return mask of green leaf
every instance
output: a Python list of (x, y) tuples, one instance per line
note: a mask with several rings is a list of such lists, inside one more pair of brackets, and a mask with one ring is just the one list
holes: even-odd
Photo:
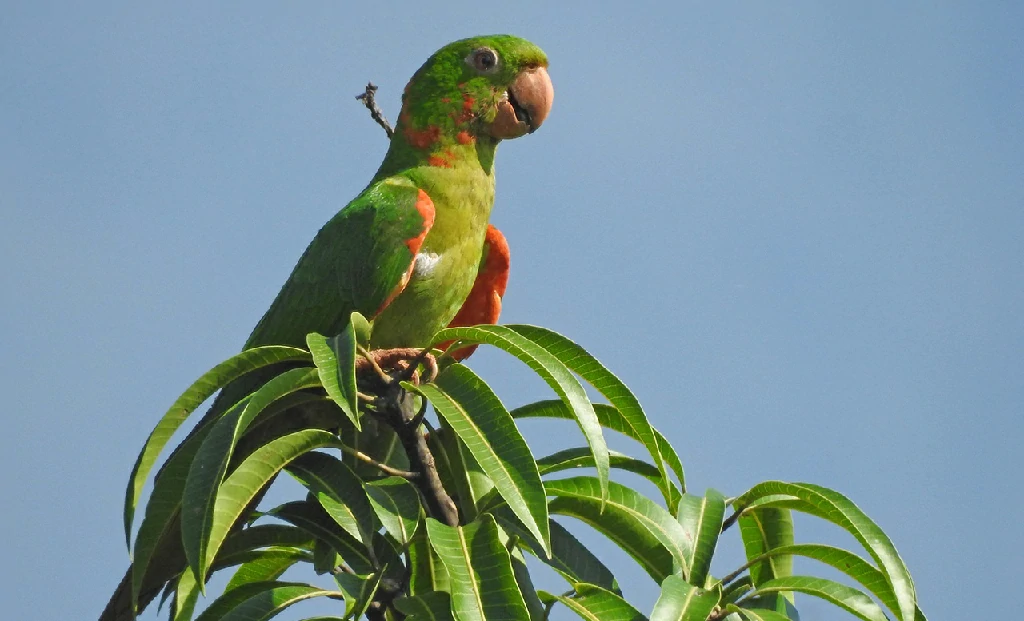
[(659, 583), (678, 568), (685, 576), (690, 574), (686, 559), (692, 557), (690, 545), (681, 526), (668, 511), (636, 491), (615, 482), (610, 482), (609, 498), (602, 511), (597, 480), (592, 477), (576, 477), (545, 481), (545, 488), (549, 496), (557, 496), (549, 505), (549, 512), (575, 517), (589, 524), (625, 550)]
[(781, 613), (765, 609), (755, 609), (741, 608), (733, 604), (727, 604), (726, 610), (739, 615), (743, 618), (749, 621), (791, 621), (790, 617)]
[(329, 397), (341, 408), (357, 430), (360, 429), (355, 369), (357, 338), (353, 325), (350, 321), (339, 335), (327, 337), (314, 332), (307, 335), (306, 342), (315, 364), (321, 381)]
[(510, 325), (508, 327), (542, 346), (601, 393), (620, 414), (622, 419), (631, 431), (628, 435), (638, 440), (650, 453), (661, 475), (659, 488), (662, 492), (668, 506), (674, 506), (678, 499), (678, 494), (673, 488), (666, 466), (666, 461), (674, 468), (681, 484), (685, 489), (685, 478), (678, 458), (667, 442), (663, 442), (651, 424), (637, 398), (619, 378), (582, 347), (562, 335), (545, 328), (527, 325)]
[(317, 538), (315, 541), (312, 554), (313, 558), (313, 570), (318, 575), (325, 575), (333, 572), (344, 562), (333, 546), (322, 539)]
[(383, 574), (379, 573), (367, 575), (356, 575), (345, 573), (337, 573), (334, 578), (345, 598), (345, 612), (344, 619), (359, 619), (364, 615), (381, 583)]
[(716, 585), (715, 589), (705, 590), (691, 585), (678, 576), (670, 575), (662, 582), (660, 595), (650, 616), (650, 621), (704, 621), (711, 614), (721, 597), (721, 585)]
[(505, 544), (506, 549), (509, 550), (511, 563), (515, 579), (528, 611), (531, 621), (546, 621), (544, 605), (539, 598), (522, 551), (515, 546), (515, 539), (510, 538)]
[[(857, 555), (843, 549), (821, 544), (794, 544), (771, 549), (763, 555), (754, 559), (756, 561), (769, 557), (781, 555), (798, 555), (813, 559), (828, 565), (844, 573), (877, 597), (885, 605), (898, 615), (898, 603), (885, 574)], [(919, 608), (916, 614), (918, 619), (923, 616)]]
[[(543, 400), (516, 408), (510, 412), (513, 418), (534, 418), (543, 417), (563, 419), (573, 419), (572, 414), (562, 401), (556, 400)], [(600, 425), (604, 428), (618, 432), (636, 441), (641, 441), (636, 432), (629, 422), (615, 407), (605, 404), (593, 404)], [(668, 440), (657, 430), (653, 429), (661, 453), (666, 462), (678, 476), (682, 483), (684, 480), (681, 462)], [(658, 479), (659, 490), (667, 484), (672, 490), (672, 499), (667, 505), (672, 507), (676, 506), (681, 493), (670, 480)]]
[(350, 316), (350, 324), (352, 325), (356, 341), (360, 345), (368, 348), (370, 344), (372, 330), (372, 326), (364, 316), (358, 312), (353, 312)]
[(169, 618), (172, 621), (189, 621), (193, 616), (195, 608), (200, 592), (192, 572), (186, 570), (180, 575), (175, 584), (175, 592)]
[(313, 494), (324, 509), (338, 524), (355, 539), (368, 546), (372, 545), (373, 535), (380, 527), (370, 502), (362, 487), (362, 480), (336, 457), (320, 452), (310, 452), (299, 457), (286, 466), (286, 470)]
[(231, 562), (236, 555), (243, 555), (260, 548), (297, 548), (308, 549), (312, 546), (313, 538), (309, 533), (294, 526), (274, 523), (253, 525), (233, 533), (224, 541), (214, 567), (220, 567), (234, 565), (244, 561)]
[(413, 537), (408, 548), (409, 556), (409, 592), (414, 595), (437, 591), (447, 592), (451, 590), (450, 579), (442, 563), (440, 558), (430, 545), (425, 528), (418, 528)]
[(365, 575), (376, 572), (377, 567), (367, 548), (340, 527), (319, 503), (303, 501), (292, 501), (274, 508), (268, 514), (286, 521), (302, 529), (331, 546), (356, 573)]
[(753, 590), (753, 583), (749, 575), (744, 575), (734, 580), (729, 580), (723, 579), (722, 582), (724, 586), (722, 600), (724, 602), (732, 603), (737, 601), (743, 596)]
[(813, 514), (840, 526), (852, 534), (873, 557), (891, 585), (898, 604), (897, 614), (901, 620), (915, 619), (917, 609), (916, 592), (910, 574), (891, 541), (879, 527), (850, 500), (838, 492), (813, 484), (770, 481), (756, 485), (733, 503), (739, 509), (764, 496), (781, 494), (793, 496), (813, 507)]
[[(207, 570), (215, 557), (229, 530), (257, 494), (286, 464), (303, 454), (320, 447), (339, 447), (340, 443), (335, 436), (320, 429), (305, 429), (275, 439), (250, 454), (220, 486), (215, 505), (213, 522), (210, 526), (206, 553), (194, 571), (198, 577), (205, 578)], [(198, 541), (185, 541), (185, 550), (198, 548)]]
[[(789, 555), (766, 555), (770, 550), (791, 545), (794, 541), (792, 517), (789, 508), (763, 506), (757, 509), (744, 511), (739, 519), (740, 534), (748, 561), (761, 556), (765, 560), (750, 567), (750, 574), (753, 585), (756, 586), (773, 579), (792, 575), (793, 560)], [(783, 614), (795, 600), (792, 593), (781, 592), (767, 595), (765, 606)]]
[(126, 542), (130, 545), (134, 511), (146, 479), (160, 452), (189, 415), (220, 388), (249, 372), (271, 364), (292, 360), (309, 359), (309, 353), (301, 349), (281, 346), (268, 346), (246, 350), (212, 368), (195, 381), (171, 406), (148, 437), (134, 465), (127, 487), (124, 510), (124, 522)]
[(609, 462), (608, 449), (592, 403), (580, 383), (565, 364), (547, 350), (507, 326), (489, 325), (472, 327), (449, 328), (439, 331), (433, 338), (435, 344), (451, 340), (458, 340), (471, 343), (488, 343), (506, 351), (527, 364), (552, 387), (569, 409), (582, 431), (593, 453), (602, 493), (600, 498), (607, 499), (608, 493)]
[(612, 572), (587, 548), (581, 543), (566, 529), (554, 520), (550, 520), (551, 544), (551, 555), (546, 557), (541, 545), (521, 526), (504, 504), (489, 511), (504, 530), (519, 537), (519, 544), (560, 574), (571, 584), (578, 583), (590, 583), (617, 593), (621, 591)]
[(402, 597), (395, 600), (394, 604), (397, 609), (407, 616), (405, 621), (454, 621), (451, 611), (451, 598), (447, 592), (437, 591), (429, 591), (410, 597)]
[[(575, 468), (594, 467), (594, 460), (588, 447), (576, 447), (563, 450), (536, 460), (541, 476)], [(648, 479), (660, 489), (664, 483), (657, 468), (646, 462), (615, 451), (609, 451), (610, 467), (630, 472)], [(680, 496), (674, 483), (668, 482), (675, 491), (676, 498)]]
[(206, 545), (213, 519), (214, 505), (218, 495), (218, 489), (227, 470), (236, 445), (251, 422), (270, 405), (279, 399), (302, 389), (319, 386), (316, 369), (298, 368), (286, 371), (270, 380), (251, 395), (249, 399), (234, 406), (216, 422), (192, 461), (185, 484), (182, 502), (182, 537), (190, 566), (197, 575), (201, 575), (201, 559), (206, 558)]
[(401, 477), (392, 476), (363, 484), (373, 510), (386, 530), (403, 546), (410, 542), (415, 531), (422, 512), (418, 493), (413, 485)]
[(494, 488), (493, 482), (486, 478), (481, 468), (443, 417), (439, 417), (440, 428), (432, 430), (428, 437), (428, 446), (434, 456), (439, 476), (445, 489), (450, 493), (458, 508), (461, 521), (465, 523), (473, 521), (479, 513), (478, 504), (482, 498), (481, 492), (485, 495)]
[(463, 365), (456, 364), (449, 367), (434, 381), (436, 385), (406, 386), (427, 398), (459, 437), (511, 509), (536, 538), (542, 542), (546, 550), (550, 550), (550, 537), (545, 493), (535, 461), (526, 443), (508, 412), (491, 390), (477, 375)]
[[(223, 590), (227, 591), (248, 583), (270, 581), (275, 580), (289, 568), (299, 561), (312, 562), (312, 556), (307, 550), (286, 549), (274, 549), (251, 552), (253, 558), (239, 566)], [(190, 571), (185, 571), (183, 575), (192, 575)]]
[(292, 604), (316, 597), (326, 597), (334, 599), (342, 599), (342, 593), (325, 590), (312, 585), (295, 583), (271, 581), (259, 583), (251, 583), (226, 592), (217, 598), (195, 621), (263, 621), (271, 618)]
[(887, 621), (887, 617), (879, 606), (864, 593), (856, 589), (827, 579), (805, 576), (789, 576), (770, 580), (758, 586), (747, 598), (755, 597), (762, 594), (777, 592), (794, 591), (818, 597), (835, 605), (866, 621)]
[(721, 530), (725, 509), (725, 500), (722, 494), (716, 490), (708, 488), (703, 497), (687, 494), (682, 497), (677, 512), (677, 519), (682, 527), (688, 540), (694, 542), (690, 549), (691, 555), (687, 560), (690, 569), (689, 582), (695, 585), (704, 585), (709, 576), (710, 566)]
[[(409, 470), (410, 466), (407, 455), (398, 436), (390, 426), (371, 417), (365, 417), (362, 421), (362, 429), (357, 431), (351, 425), (341, 430), (340, 437), (345, 445), (368, 456), (376, 462), (401, 470)], [(381, 470), (347, 452), (341, 456), (343, 462), (362, 479), (380, 476)]]
[(426, 519), (428, 537), (451, 578), (452, 609), (458, 621), (483, 621), (490, 619), (525, 621), (530, 619), (524, 600), (514, 577), (509, 554), (499, 539), (498, 528), (491, 515), (484, 515), (476, 522), (460, 527), (448, 527), (431, 518)]
[(583, 583), (574, 584), (575, 597), (553, 594), (543, 591), (539, 592), (541, 599), (547, 603), (556, 601), (563, 604), (575, 612), (585, 621), (646, 621), (646, 617), (625, 600), (618, 594), (594, 585)]
[[(145, 508), (145, 513), (136, 538), (131, 569), (132, 575), (132, 605), (137, 605), (144, 589), (151, 585), (145, 579), (150, 572), (155, 553), (171, 538), (180, 541), (180, 523), (178, 510), (180, 505), (187, 474), (193, 458), (201, 445), (211, 427), (207, 427), (186, 439), (168, 460), (155, 482), (153, 491)], [(169, 579), (181, 569), (170, 569), (170, 574), (164, 579)]]

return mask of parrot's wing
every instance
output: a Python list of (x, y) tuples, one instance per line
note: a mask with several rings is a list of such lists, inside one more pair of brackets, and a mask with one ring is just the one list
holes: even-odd
[[(472, 289), (456, 316), (447, 327), (463, 327), (484, 324), (496, 324), (501, 311), (502, 298), (506, 290), (510, 267), (510, 253), (508, 244), (502, 233), (492, 225), (488, 225), (482, 257), (477, 276)], [(457, 360), (463, 360), (476, 350), (476, 345), (459, 349), (451, 354)], [(452, 342), (448, 342), (438, 346), (444, 348)]]
[(370, 186), (323, 227), (306, 250), (271, 306), (254, 330), (247, 343), (247, 347), (268, 344), (304, 346), (306, 334), (315, 331), (331, 337), (343, 329), (351, 312), (357, 311), (370, 318), (380, 312), (404, 289), (411, 275), (416, 255), (434, 220), (434, 206), (429, 196), (408, 179), (398, 176), (387, 178)]

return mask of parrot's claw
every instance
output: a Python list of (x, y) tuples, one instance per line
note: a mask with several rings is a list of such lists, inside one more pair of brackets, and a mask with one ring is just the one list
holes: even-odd
[[(402, 381), (410, 381), (416, 384), (432, 382), (437, 377), (438, 367), (436, 359), (429, 349), (407, 348), (395, 348), (369, 351), (361, 351), (362, 356), (356, 363), (357, 376), (370, 382), (375, 390)], [(422, 366), (425, 373), (421, 376), (418, 368)]]

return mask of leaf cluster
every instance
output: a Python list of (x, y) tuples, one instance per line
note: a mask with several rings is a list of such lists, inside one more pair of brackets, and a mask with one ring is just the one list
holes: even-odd
[[(886, 535), (856, 505), (838, 492), (809, 483), (764, 482), (731, 499), (711, 488), (702, 495), (688, 494), (681, 459), (666, 438), (651, 425), (637, 398), (613, 373), (576, 343), (545, 328), (517, 325), (448, 328), (435, 335), (434, 343), (450, 343), (449, 351), (477, 343), (494, 346), (524, 363), (552, 388), (552, 398), (508, 410), (483, 378), (438, 351), (441, 372), (418, 382), (409, 371), (382, 370), (373, 391), (358, 370), (374, 366), (365, 348), (370, 327), (357, 314), (339, 336), (308, 335), (308, 348), (260, 347), (240, 353), (203, 374), (168, 410), (144, 444), (129, 480), (123, 515), (133, 563), (102, 619), (127, 619), (159, 597), (171, 621), (269, 619), (297, 602), (314, 598), (337, 599), (336, 619), (435, 621), (546, 620), (554, 606), (564, 606), (589, 621), (797, 620), (796, 593), (820, 598), (863, 620), (924, 621), (909, 572)], [(637, 565), (615, 569), (627, 581), (646, 574), (662, 588), (653, 609), (642, 612), (623, 598), (616, 573), (566, 527), (582, 521), (626, 552)], [(206, 399), (244, 374), (278, 372), (241, 401), (212, 409), (161, 464), (137, 530), (133, 526), (143, 489), (169, 440)], [(515, 421), (542, 417), (575, 421), (582, 441), (537, 460)], [(793, 511), (825, 520), (851, 533), (866, 554), (794, 540)], [(735, 525), (748, 562), (719, 578), (710, 572), (718, 540)], [(304, 497), (266, 508), (261, 505), (267, 490), (282, 472), (304, 487)], [(847, 575), (847, 582), (792, 574), (794, 556), (811, 558)], [(524, 555), (534, 556), (560, 575), (565, 584), (535, 586)], [(227, 584), (197, 616), (198, 602), (213, 574), (230, 572)], [(614, 479), (622, 470), (648, 479), (657, 493), (653, 498)], [(609, 450), (605, 436), (608, 429), (635, 440), (636, 456)], [(332, 588), (281, 579), (303, 568), (332, 582)], [(425, 434), (424, 415), (429, 405), (437, 415), (438, 425)], [(587, 387), (604, 401), (593, 402)]]

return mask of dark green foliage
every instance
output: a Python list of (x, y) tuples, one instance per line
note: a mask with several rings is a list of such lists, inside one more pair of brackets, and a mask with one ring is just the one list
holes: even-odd
[[(797, 620), (797, 597), (815, 596), (864, 621), (925, 621), (908, 571), (884, 532), (844, 495), (814, 484), (767, 481), (730, 500), (711, 488), (701, 496), (687, 493), (680, 459), (666, 438), (652, 427), (634, 395), (608, 369), (567, 338), (532, 326), (482, 326), (442, 330), (433, 340), (491, 344), (527, 364), (550, 385), (556, 398), (508, 410), (481, 377), (441, 354), (438, 377), (422, 384), (399, 376), (387, 387), (364, 381), (358, 346), (367, 341), (365, 322), (357, 315), (338, 337), (308, 336), (311, 353), (295, 348), (261, 347), (248, 350), (203, 375), (174, 405), (145, 444), (130, 481), (126, 502), (126, 533), (130, 536), (136, 498), (168, 439), (205, 398), (240, 375), (290, 363), (238, 403), (204, 419), (161, 467), (133, 545), (135, 563), (102, 619), (129, 619), (132, 600), (142, 609), (163, 590), (171, 620), (270, 619), (294, 603), (317, 597), (337, 600), (336, 618), (409, 619), (416, 621), (540, 620), (561, 605), (591, 621)], [(536, 460), (515, 422), (526, 416), (576, 420), (582, 432), (555, 454)], [(825, 520), (850, 533), (863, 547), (865, 555), (829, 546), (794, 541), (793, 512)], [(584, 522), (634, 558), (636, 566), (609, 568), (571, 533)], [(661, 586), (654, 607), (644, 613), (623, 599), (618, 584), (649, 578)], [(258, 508), (262, 497), (283, 470), (308, 492), (275, 508)], [(720, 568), (713, 562), (719, 537), (739, 535), (749, 562), (738, 568)], [(792, 574), (794, 556), (813, 559), (844, 573), (847, 582)], [(524, 560), (524, 551), (555, 569), (565, 583), (536, 584)], [(298, 569), (334, 575), (335, 589), (283, 580)], [(615, 430), (637, 441), (635, 455), (608, 451), (603, 430)], [(614, 479), (623, 470), (647, 478), (658, 491), (655, 499)], [(432, 455), (438, 488), (424, 484), (426, 463), (412, 448), (418, 441)], [(417, 413), (432, 404), (441, 425), (425, 438)], [(229, 569), (233, 572), (223, 592), (202, 594), (211, 574)], [(444, 505), (447, 495), (459, 513), (455, 522), (427, 509)], [(609, 401), (592, 404), (584, 383)]]

